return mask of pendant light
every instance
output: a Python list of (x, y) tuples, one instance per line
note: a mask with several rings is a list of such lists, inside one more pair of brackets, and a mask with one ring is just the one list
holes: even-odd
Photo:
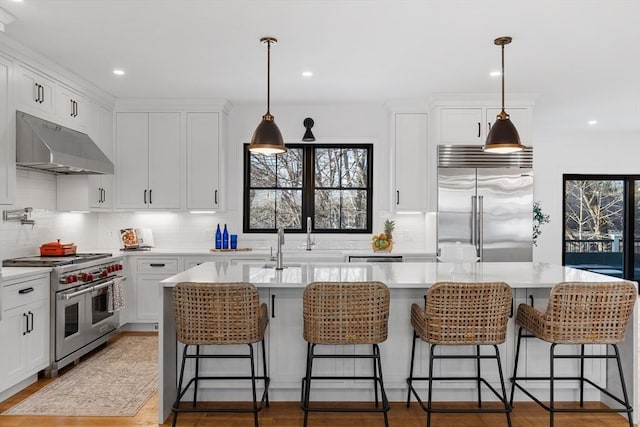
[(307, 142), (311, 142), (316, 141), (316, 139), (312, 132), (311, 128), (314, 126), (314, 120), (311, 118), (305, 118), (303, 122), (303, 124), (306, 130), (303, 136), (302, 141)]
[(502, 80), (502, 107), (501, 111), (497, 116), (495, 122), (491, 127), (483, 150), (488, 152), (497, 153), (511, 153), (521, 151), (526, 147), (521, 144), (518, 132), (511, 120), (509, 115), (505, 112), (504, 105), (505, 92), (504, 87), (504, 46), (512, 42), (512, 37), (500, 37), (494, 40), (495, 44), (501, 46), (502, 54), (502, 68), (501, 72)]
[(262, 120), (254, 132), (248, 149), (252, 152), (264, 154), (276, 154), (286, 152), (287, 148), (285, 147), (282, 135), (270, 112), (270, 45), (277, 43), (277, 39), (270, 37), (264, 37), (260, 39), (260, 42), (267, 45), (267, 111)]

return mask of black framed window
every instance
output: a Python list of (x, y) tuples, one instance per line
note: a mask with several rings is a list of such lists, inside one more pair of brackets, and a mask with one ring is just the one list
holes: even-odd
[(306, 232), (307, 218), (311, 218), (312, 230), (316, 233), (372, 233), (371, 219), (373, 192), (372, 184), (373, 144), (288, 144), (286, 153), (270, 156), (249, 152), (245, 143), (244, 152), (244, 209), (243, 228), (245, 233), (260, 232), (275, 232), (280, 225), (290, 232)]

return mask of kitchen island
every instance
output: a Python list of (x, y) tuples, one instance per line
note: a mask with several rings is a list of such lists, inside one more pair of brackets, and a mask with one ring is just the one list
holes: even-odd
[[(621, 279), (545, 263), (487, 263), (465, 264), (433, 263), (299, 263), (286, 265), (283, 270), (275, 270), (271, 264), (253, 262), (219, 261), (205, 263), (161, 281), (162, 314), (159, 329), (159, 419), (161, 423), (169, 416), (175, 396), (180, 349), (175, 337), (175, 323), (172, 305), (172, 288), (179, 282), (250, 282), (259, 289), (262, 301), (269, 305), (270, 321), (267, 331), (267, 355), (271, 384), (269, 394), (271, 400), (298, 401), (300, 394), (300, 382), (304, 373), (306, 346), (302, 332), (302, 295), (306, 284), (316, 281), (381, 281), (390, 288), (389, 338), (381, 346), (385, 386), (391, 401), (405, 400), (412, 334), (410, 322), (410, 305), (415, 302), (423, 304), (427, 288), (434, 283), (442, 281), (475, 282), (504, 281), (514, 289), (514, 311), (519, 303), (530, 303), (542, 311), (546, 308), (549, 291), (556, 284), (562, 282), (613, 282)], [(638, 395), (637, 330), (638, 308), (637, 303), (624, 342), (620, 347), (627, 386), (637, 422)], [(314, 400), (373, 401), (369, 382), (337, 381), (322, 385), (314, 395)], [(527, 340), (523, 345), (520, 369), (529, 376), (546, 374), (547, 370), (538, 360), (548, 360), (548, 345), (538, 340)], [(202, 384), (199, 394), (201, 400), (247, 400), (246, 385), (232, 384)], [(436, 385), (441, 389), (435, 397), (439, 400), (475, 401), (474, 383), (460, 382)], [(615, 376), (608, 373), (614, 368), (605, 362), (593, 361), (585, 366), (585, 373), (616, 393), (620, 393)], [(507, 341), (499, 347), (506, 378), (512, 375), (514, 348), (517, 330), (510, 318)], [(367, 373), (370, 367), (347, 360), (321, 366), (327, 373)], [(556, 400), (575, 400), (577, 388), (575, 384), (558, 385)], [(442, 363), (438, 370), (463, 375), (475, 369), (473, 365)], [(429, 347), (421, 342), (415, 355), (421, 362), (416, 364), (416, 375), (424, 375), (427, 371), (425, 359)], [(207, 367), (213, 375), (236, 368), (248, 369), (236, 361), (235, 365), (223, 365), (219, 368)], [(545, 399), (548, 382), (532, 382), (529, 386), (537, 389), (536, 393)], [(568, 373), (576, 371), (579, 365), (571, 359), (556, 367)], [(609, 403), (598, 391), (585, 389), (585, 400), (599, 400)], [(354, 346), (329, 347), (328, 351), (358, 352)], [(497, 375), (491, 376), (493, 368), (489, 366), (487, 370), (489, 381), (497, 381)], [(606, 351), (606, 347), (594, 346), (593, 353)], [(524, 399), (516, 392), (516, 400)]]

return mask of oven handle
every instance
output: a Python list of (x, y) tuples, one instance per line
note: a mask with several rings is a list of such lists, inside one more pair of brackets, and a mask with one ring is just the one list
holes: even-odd
[(92, 292), (93, 288), (94, 287), (89, 287), (82, 290), (74, 292), (60, 294), (59, 298), (62, 300), (68, 300), (73, 298), (79, 296)]

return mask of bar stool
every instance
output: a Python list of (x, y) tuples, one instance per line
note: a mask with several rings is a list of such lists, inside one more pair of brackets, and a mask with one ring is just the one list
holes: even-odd
[[(387, 339), (389, 310), (389, 290), (385, 284), (378, 282), (313, 282), (305, 288), (303, 300), (304, 338), (308, 344), (307, 352), (306, 373), (302, 381), (301, 407), (304, 411), (304, 426), (306, 427), (309, 412), (383, 412), (385, 425), (388, 427), (388, 416), (389, 404), (383, 382), (379, 344)], [(310, 406), (311, 380), (336, 380), (334, 379), (373, 380), (376, 407), (370, 408), (330, 408)], [(373, 363), (373, 376), (313, 376), (313, 360), (326, 358), (372, 359)], [(316, 345), (351, 345), (372, 345), (370, 354), (315, 354)], [(383, 405), (379, 407), (378, 387)]]
[[(173, 425), (175, 427), (179, 412), (245, 412), (254, 414), (254, 425), (258, 427), (258, 411), (269, 405), (268, 396), (269, 379), (267, 372), (264, 336), (268, 320), (266, 303), (260, 304), (258, 290), (250, 283), (200, 283), (184, 282), (176, 285), (173, 292), (173, 305), (175, 314), (177, 340), (184, 344), (178, 387), (178, 394), (172, 409), (174, 414)], [(200, 408), (196, 407), (198, 383), (203, 380), (251, 380), (253, 403), (252, 408)], [(251, 376), (230, 375), (226, 376), (199, 376), (199, 359), (250, 359)], [(209, 345), (236, 345), (247, 344), (249, 349), (248, 353), (236, 354), (200, 354), (200, 346)], [(260, 342), (262, 350), (263, 376), (256, 375), (253, 344)], [(182, 385), (186, 359), (195, 359), (195, 374), (183, 389)], [(181, 408), (179, 403), (191, 385), (194, 384), (192, 408)], [(264, 390), (259, 403), (256, 399), (256, 381), (263, 381)], [(195, 354), (189, 354), (188, 349), (195, 345)]]
[[(634, 427), (631, 414), (633, 409), (629, 401), (617, 344), (623, 341), (626, 328), (629, 322), (637, 295), (635, 287), (628, 282), (592, 283), (565, 282), (555, 286), (551, 291), (547, 308), (545, 314), (526, 304), (519, 304), (515, 321), (519, 328), (510, 401), (512, 404), (516, 387), (550, 413), (550, 426), (554, 427), (554, 413), (559, 412), (626, 412), (630, 427)], [(522, 338), (535, 338), (550, 342), (550, 377), (518, 377), (517, 373), (520, 348)], [(614, 395), (584, 376), (584, 359), (616, 359), (623, 398)], [(580, 408), (556, 408), (554, 404), (554, 382), (564, 380), (580, 381)], [(620, 404), (623, 408), (602, 408), (592, 409), (584, 408), (584, 386), (585, 382)], [(517, 381), (549, 380), (549, 406), (543, 403)], [(555, 359), (578, 359), (580, 363), (580, 376), (557, 376), (554, 371), (554, 363)], [(585, 345), (602, 344), (611, 346), (615, 354), (595, 355), (585, 355)], [(555, 354), (555, 350), (557, 345), (580, 345), (580, 355)], [(523, 334), (524, 329), (531, 334)]]
[[(414, 330), (408, 383), (407, 408), (413, 394), (420, 406), (427, 414), (427, 427), (431, 426), (431, 413), (505, 413), (508, 425), (511, 426), (510, 412), (511, 408), (507, 398), (498, 345), (505, 341), (508, 320), (511, 308), (512, 290), (507, 284), (502, 282), (468, 283), (440, 282), (429, 288), (426, 298), (425, 309), (414, 303), (411, 308), (411, 323)], [(478, 408), (432, 408), (433, 380), (440, 381), (475, 381), (477, 385), (478, 401)], [(476, 376), (438, 377), (434, 375), (434, 359), (471, 359), (476, 361)], [(430, 344), (429, 369), (427, 378), (413, 376), (416, 343), (417, 337)], [(481, 375), (481, 359), (495, 359), (500, 379), (501, 394)], [(482, 408), (481, 385), (483, 384), (503, 402), (504, 408)], [(436, 346), (475, 346), (475, 355), (453, 354), (435, 354)], [(419, 396), (414, 386), (415, 381), (428, 381), (428, 399), (426, 405)], [(493, 346), (494, 354), (481, 354), (480, 349), (484, 345)]]

